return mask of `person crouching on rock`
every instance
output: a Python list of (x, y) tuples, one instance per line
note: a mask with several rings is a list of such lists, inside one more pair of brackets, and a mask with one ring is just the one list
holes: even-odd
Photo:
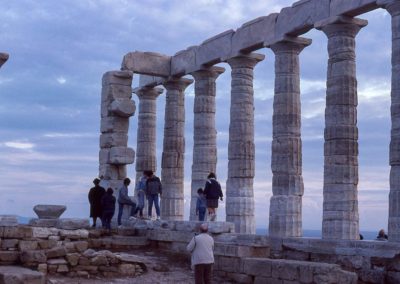
[(122, 186), (119, 191), (118, 202), (119, 207), (117, 221), (119, 226), (123, 225), (121, 220), (123, 212), (124, 205), (129, 205), (131, 206), (131, 210), (130, 214), (131, 218), (136, 219), (133, 217), (135, 212), (136, 207), (136, 203), (132, 201), (130, 197), (128, 195), (128, 187), (130, 183), (131, 182), (129, 178), (125, 178)]
[(194, 266), (195, 278), (195, 284), (206, 284), (211, 283), (212, 273), (214, 261), (213, 248), (214, 250), (214, 241), (212, 237), (208, 233), (208, 227), (207, 223), (200, 224), (200, 234), (193, 237), (187, 246), (187, 251), (191, 252), (191, 261), (192, 269)]
[(112, 188), (108, 188), (102, 199), (103, 215), (103, 228), (108, 229), (106, 230), (111, 230), (111, 221), (113, 216), (115, 212), (115, 207), (116, 199), (113, 195), (113, 190)]
[(102, 207), (101, 202), (102, 198), (105, 193), (105, 189), (99, 185), (100, 181), (100, 179), (96, 178), (93, 181), (94, 187), (93, 187), (89, 190), (88, 197), (90, 205), (90, 217), (92, 217), (93, 221), (92, 227), (95, 228), (96, 226), (96, 219), (99, 218), (103, 223), (102, 218)]

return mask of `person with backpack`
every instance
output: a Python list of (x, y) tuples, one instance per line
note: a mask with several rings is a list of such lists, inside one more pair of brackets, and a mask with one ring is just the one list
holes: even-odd
[(147, 177), (146, 186), (146, 194), (148, 201), (148, 217), (151, 218), (152, 214), (152, 210), (153, 202), (155, 207), (158, 221), (160, 218), (159, 195), (160, 197), (162, 193), (162, 185), (160, 180), (159, 177), (158, 177), (154, 175), (153, 171), (148, 171), (146, 172), (148, 179)]

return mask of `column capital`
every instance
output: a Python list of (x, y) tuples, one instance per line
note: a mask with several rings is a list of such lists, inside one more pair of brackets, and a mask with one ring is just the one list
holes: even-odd
[(192, 72), (191, 74), (195, 79), (196, 80), (206, 79), (208, 78), (217, 79), (219, 76), (220, 75), (225, 72), (225, 68), (216, 66), (213, 66), (213, 67), (202, 69)]
[(251, 53), (249, 54), (245, 54), (234, 57), (231, 58), (227, 60), (227, 62), (231, 67), (232, 69), (237, 68), (242, 68), (244, 67), (249, 68), (254, 68), (257, 63), (265, 59), (265, 55), (257, 53)]
[(156, 99), (163, 91), (163, 89), (159, 87), (142, 87), (140, 88), (136, 88), (132, 91), (138, 96), (139, 99)]
[(185, 90), (189, 85), (193, 83), (194, 80), (185, 78), (173, 78), (164, 82), (163, 85), (167, 90), (167, 91), (176, 90), (180, 91), (181, 92)]
[(312, 40), (307, 38), (299, 37), (291, 37), (285, 36), (283, 39), (274, 44), (270, 46), (271, 49), (275, 54), (285, 52), (293, 52), (299, 54), (305, 47), (309, 46), (312, 42)]
[(395, 16), (400, 15), (400, 1), (396, 0), (378, 0), (377, 3), (380, 6), (388, 11), (391, 15), (391, 16)]
[(322, 31), (326, 34), (328, 38), (337, 35), (347, 35), (353, 37), (355, 37), (360, 30), (368, 24), (368, 21), (366, 20), (344, 16), (335, 16), (315, 23), (315, 28)]

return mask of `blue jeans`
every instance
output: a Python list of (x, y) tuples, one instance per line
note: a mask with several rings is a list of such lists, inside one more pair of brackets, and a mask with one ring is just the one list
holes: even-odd
[(159, 195), (157, 194), (150, 194), (147, 196), (148, 202), (148, 216), (151, 217), (152, 215), (152, 210), (153, 202), (156, 210), (157, 217), (160, 217), (159, 197)]
[(205, 219), (206, 208), (205, 207), (203, 208), (199, 208), (198, 211), (199, 221), (204, 221)]
[(124, 205), (128, 205), (132, 206), (131, 209), (130, 216), (134, 216), (134, 214), (136, 207), (136, 202), (135, 204), (132, 200), (132, 202), (128, 204), (129, 203), (123, 203), (125, 204), (119, 203), (118, 217), (117, 218), (118, 225), (120, 225), (122, 224), (121, 220), (123, 212)]
[(143, 213), (144, 203), (145, 194), (143, 190), (139, 190), (137, 195), (138, 197), (138, 203), (135, 211), (134, 214), (135, 216), (139, 212), (140, 217), (143, 217)]

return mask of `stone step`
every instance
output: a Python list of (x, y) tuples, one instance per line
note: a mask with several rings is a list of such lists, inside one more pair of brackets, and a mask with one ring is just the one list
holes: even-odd
[(0, 284), (23, 284), (27, 283), (32, 284), (45, 284), (45, 275), (40, 272), (31, 270), (26, 268), (14, 266), (0, 266)]

